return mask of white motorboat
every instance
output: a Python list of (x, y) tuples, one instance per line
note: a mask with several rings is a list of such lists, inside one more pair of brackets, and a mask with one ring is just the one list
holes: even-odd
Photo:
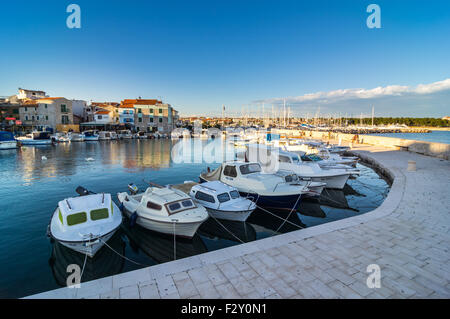
[(118, 133), (118, 138), (121, 139), (132, 139), (133, 137), (133, 135), (130, 130), (119, 130)]
[(67, 133), (61, 132), (57, 132), (52, 136), (52, 140), (55, 142), (59, 143), (70, 142), (70, 140)]
[(84, 254), (93, 257), (96, 253), (113, 235), (120, 226), (122, 219), (122, 215), (119, 209), (113, 202), (110, 194), (94, 194), (79, 186), (76, 191), (82, 196), (68, 198), (59, 202), (57, 207), (52, 216), (48, 229), (48, 235), (67, 247)]
[(205, 207), (210, 215), (211, 216), (220, 219), (239, 221), (245, 221), (256, 208), (256, 204), (248, 199), (241, 197), (237, 189), (219, 181), (214, 181), (210, 182), (207, 182), (193, 186), (190, 192), (191, 197), (198, 203)]
[(118, 135), (115, 131), (111, 131), (110, 134), (111, 140), (116, 140), (118, 139)]
[(17, 148), (17, 142), (14, 137), (14, 136), (11, 132), (5, 131), (0, 131), (0, 150), (5, 149), (12, 149)]
[(199, 184), (191, 181), (186, 181), (184, 184), (172, 185), (172, 187), (189, 194), (194, 201), (207, 209), (209, 215), (215, 218), (234, 221), (245, 221), (256, 208), (256, 204), (250, 200), (240, 196), (239, 191), (235, 188), (219, 181), (212, 181)]
[(258, 206), (286, 210), (296, 210), (300, 204), (302, 194), (306, 194), (310, 192), (308, 186), (310, 182), (302, 183), (294, 180), (297, 176), (278, 174), (271, 174), (263, 173), (260, 164), (256, 162), (233, 161), (223, 163), (215, 170), (211, 172), (204, 172), (200, 174), (200, 182), (206, 182), (218, 180), (236, 188), (242, 196), (250, 199), (255, 202)]
[(264, 163), (271, 160), (278, 160), (278, 170), (284, 170), (291, 171), (301, 178), (306, 179), (304, 178), (310, 179), (314, 182), (326, 183), (326, 188), (343, 189), (348, 179), (352, 174), (351, 172), (340, 169), (323, 169), (317, 164), (313, 162), (304, 163), (296, 153), (284, 151), (278, 148), (274, 148), (259, 144), (252, 144), (247, 146), (246, 153), (246, 157), (251, 160), (257, 160)]
[(147, 132), (141, 131), (140, 131), (135, 134), (135, 138), (140, 139), (147, 139), (148, 137), (146, 133)]
[(99, 141), (99, 134), (97, 133), (98, 132), (93, 130), (83, 131), (84, 137), (84, 141)]
[(68, 135), (69, 138), (71, 142), (83, 142), (85, 138), (84, 134), (82, 133), (78, 133), (70, 132)]
[(166, 187), (149, 187), (145, 192), (137, 194), (134, 190), (131, 195), (125, 192), (117, 194), (123, 213), (130, 218), (131, 223), (135, 222), (139, 225), (147, 229), (158, 232), (188, 238), (192, 238), (200, 226), (208, 217), (208, 213), (204, 207), (195, 204), (189, 195), (179, 190)]
[(16, 137), (17, 142), (18, 142), (23, 145), (48, 145), (52, 144), (51, 133), (46, 131), (35, 131), (31, 133), (24, 136), (18, 137)]
[(101, 140), (109, 140), (113, 139), (111, 137), (111, 132), (105, 131), (101, 131), (98, 133), (99, 137), (98, 139)]

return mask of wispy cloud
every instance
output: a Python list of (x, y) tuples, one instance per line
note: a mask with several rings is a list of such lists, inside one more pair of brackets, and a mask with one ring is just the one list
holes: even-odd
[(332, 112), (350, 112), (359, 111), (358, 106), (362, 107), (371, 105), (391, 113), (385, 115), (398, 115), (413, 116), (418, 112), (417, 116), (439, 116), (442, 114), (450, 113), (450, 78), (441, 81), (413, 86), (393, 85), (368, 89), (358, 88), (346, 89), (342, 89), (326, 92), (319, 92), (306, 94), (294, 97), (281, 97), (255, 101), (255, 103), (264, 103), (277, 105), (282, 104), (285, 100), (287, 104), (294, 107), (303, 108), (307, 111), (320, 106), (322, 110)]

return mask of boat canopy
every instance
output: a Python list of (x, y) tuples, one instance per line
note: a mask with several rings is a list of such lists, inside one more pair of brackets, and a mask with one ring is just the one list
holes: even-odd
[(0, 131), (0, 142), (9, 141), (14, 141), (14, 135), (10, 132), (4, 131)]
[(72, 226), (83, 223), (89, 220), (91, 221), (95, 221), (103, 219), (108, 219), (113, 213), (113, 203), (110, 194), (94, 194), (96, 195), (83, 196), (66, 199), (58, 203), (58, 215), (59, 219), (63, 225)]

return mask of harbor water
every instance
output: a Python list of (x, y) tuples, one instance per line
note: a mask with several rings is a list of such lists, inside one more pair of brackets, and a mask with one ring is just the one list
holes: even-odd
[(429, 133), (388, 133), (368, 134), (371, 135), (376, 136), (391, 137), (404, 139), (430, 142), (450, 144), (450, 131), (432, 131)]
[[(174, 161), (171, 151), (176, 141), (166, 140), (125, 140), (105, 142), (63, 143), (53, 146), (25, 147), (15, 150), (0, 151), (0, 212), (2, 219), (0, 226), (0, 298), (21, 297), (65, 286), (67, 277), (67, 265), (73, 264), (83, 265), (84, 256), (51, 241), (46, 235), (47, 225), (59, 200), (77, 195), (74, 190), (80, 185), (95, 192), (111, 193), (117, 204), (117, 192), (127, 191), (127, 184), (134, 183), (141, 189), (145, 189), (147, 180), (161, 185), (182, 183), (187, 180), (198, 181), (198, 175), (208, 167), (217, 168), (221, 163), (190, 163)], [(126, 219), (120, 230), (108, 243), (111, 248), (103, 247), (94, 258), (88, 258), (81, 281), (91, 280), (231, 246), (360, 214), (373, 210), (381, 204), (389, 190), (389, 184), (371, 168), (358, 164), (362, 174), (358, 178), (349, 180), (343, 191), (325, 189), (319, 201), (303, 201), (298, 212), (291, 214), (256, 210), (246, 222), (217, 221), (211, 218), (201, 226), (193, 240), (177, 239), (175, 247), (173, 237), (154, 233), (137, 226), (130, 228)], [(220, 139), (215, 141), (202, 141), (201, 143), (224, 143)], [(125, 260), (119, 254), (130, 259)]]

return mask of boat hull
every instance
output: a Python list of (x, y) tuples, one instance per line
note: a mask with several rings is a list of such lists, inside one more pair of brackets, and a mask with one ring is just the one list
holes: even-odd
[(0, 142), (0, 150), (7, 149), (13, 149), (17, 148), (17, 142), (15, 141), (4, 141)]
[(209, 215), (212, 217), (219, 219), (234, 221), (241, 221), (243, 222), (247, 220), (247, 219), (254, 210), (254, 209), (250, 210), (238, 211), (229, 211), (219, 210), (211, 208), (205, 207), (207, 210)]
[(66, 241), (59, 240), (55, 238), (58, 242), (67, 247), (80, 253), (85, 254), (92, 258), (103, 246), (105, 242), (107, 242), (114, 234), (118, 228), (109, 233), (92, 240), (90, 244), (89, 241), (78, 241), (74, 242)]
[(312, 181), (317, 182), (321, 182), (326, 183), (326, 184), (325, 188), (338, 189), (343, 189), (350, 175), (346, 174), (344, 175), (329, 176), (323, 177), (311, 177)]
[[(160, 221), (152, 219), (145, 218), (138, 216), (135, 222), (140, 226), (146, 229), (165, 234), (172, 235), (175, 233), (176, 236), (192, 239), (200, 226), (204, 221), (204, 220), (197, 222), (176, 223), (168, 222)], [(132, 213), (125, 207), (123, 207), (122, 211), (125, 216), (130, 217)]]
[(38, 140), (26, 139), (17, 140), (23, 145), (48, 145), (52, 144), (52, 140)]

